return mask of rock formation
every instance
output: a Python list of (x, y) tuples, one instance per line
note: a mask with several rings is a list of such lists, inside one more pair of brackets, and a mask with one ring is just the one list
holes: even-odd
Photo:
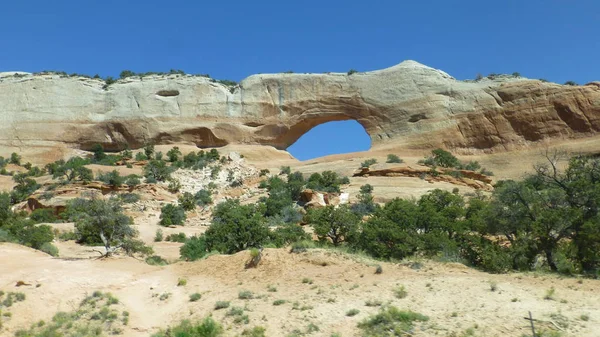
[(98, 142), (109, 150), (140, 147), (144, 144), (191, 143), (203, 147), (220, 146), (228, 144), (263, 144), (285, 149), (314, 126), (330, 121), (355, 119), (363, 126), (376, 146), (392, 142), (400, 147), (417, 149), (442, 146), (451, 149), (489, 152), (514, 149), (547, 139), (567, 139), (595, 135), (600, 129), (600, 81), (583, 86), (565, 86), (503, 75), (493, 80), (459, 81), (443, 72), (409, 60), (393, 67), (376, 71), (351, 74), (275, 74), (250, 76), (235, 87), (229, 87), (205, 77), (186, 75), (132, 77), (120, 80), (104, 89), (102, 80), (49, 74), (41, 75), (0, 73), (0, 156), (24, 149), (39, 149), (38, 153), (57, 157), (64, 148), (88, 149)]

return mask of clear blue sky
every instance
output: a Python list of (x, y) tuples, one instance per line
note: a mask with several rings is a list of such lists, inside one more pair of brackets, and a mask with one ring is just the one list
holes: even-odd
[[(0, 24), (0, 71), (20, 70), (25, 71), (57, 70), (117, 77), (121, 70), (127, 69), (139, 72), (181, 69), (189, 73), (209, 73), (213, 78), (240, 80), (252, 74), (289, 71), (302, 72), (345, 72), (351, 68), (364, 71), (386, 68), (409, 58), (442, 70), (459, 79), (474, 78), (476, 74), (520, 72), (525, 77), (543, 78), (560, 83), (571, 80), (581, 83), (599, 79), (600, 31), (600, 1), (526, 0), (484, 1), (480, 0), (398, 1), (311, 0), (297, 1), (178, 1), (130, 0), (126, 1), (20, 0), (2, 2)], [(364, 145), (349, 127), (330, 127), (329, 131), (346, 136), (341, 145)], [(300, 158), (313, 157), (314, 147), (296, 144), (294, 154)], [(332, 153), (343, 151), (339, 146), (333, 145)], [(320, 149), (327, 144), (317, 140)]]

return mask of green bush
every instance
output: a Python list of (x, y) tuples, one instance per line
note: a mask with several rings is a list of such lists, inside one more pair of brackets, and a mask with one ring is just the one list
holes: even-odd
[(394, 154), (388, 154), (387, 157), (386, 163), (403, 163), (403, 160), (396, 155)]
[(188, 320), (184, 320), (176, 326), (170, 327), (166, 330), (162, 330), (158, 333), (151, 336), (156, 337), (214, 337), (221, 336), (223, 332), (223, 329), (220, 324), (215, 321), (210, 317), (206, 317), (202, 321), (193, 323)]
[(192, 194), (188, 192), (185, 192), (178, 198), (178, 202), (181, 207), (186, 211), (190, 211), (196, 208), (196, 200), (193, 194)]
[(231, 199), (217, 205), (214, 210), (211, 225), (205, 233), (206, 245), (209, 251), (215, 250), (223, 253), (230, 254), (248, 249), (252, 247), (258, 248), (268, 242), (270, 232), (264, 221), (263, 215), (264, 211), (260, 205), (241, 205), (239, 200)]
[(59, 254), (59, 250), (56, 246), (49, 242), (45, 242), (47, 243), (42, 244), (40, 248), (40, 250), (54, 257), (57, 257)]
[(193, 236), (188, 239), (184, 244), (184, 245), (180, 247), (180, 254), (181, 258), (190, 261), (195, 261), (204, 257), (207, 253), (207, 248), (206, 241), (204, 236)]
[(159, 242), (163, 241), (164, 237), (164, 235), (162, 229), (158, 229), (155, 234), (154, 242)]
[(172, 172), (172, 167), (167, 166), (166, 162), (159, 160), (151, 160), (143, 167), (144, 176), (148, 182), (157, 181), (166, 181), (169, 179)]
[(336, 207), (330, 205), (322, 208), (313, 208), (309, 210), (306, 217), (308, 222), (314, 228), (314, 232), (321, 242), (326, 242), (331, 241), (336, 247), (343, 242), (351, 241), (356, 235), (359, 228), (359, 223), (360, 219), (347, 206), (343, 205)]
[(168, 264), (168, 263), (165, 259), (160, 256), (157, 255), (153, 255), (146, 258), (145, 262), (150, 265), (154, 265), (163, 266)]
[(201, 299), (202, 295), (199, 293), (194, 293), (189, 296), (189, 301), (191, 302), (195, 302)]
[(414, 322), (424, 322), (429, 320), (429, 318), (421, 314), (410, 311), (402, 311), (393, 306), (382, 309), (378, 314), (370, 317), (358, 324), (358, 326), (366, 336), (406, 336), (410, 335), (413, 328)]
[(373, 165), (377, 163), (377, 160), (373, 158), (366, 160), (361, 163), (361, 167), (364, 168), (368, 168)]
[(167, 236), (166, 236), (165, 240), (170, 242), (174, 242), (185, 243), (187, 240), (185, 233), (180, 233), (176, 234), (171, 234)]
[(54, 213), (53, 209), (49, 208), (44, 209), (40, 208), (38, 208), (33, 211), (30, 215), (30, 219), (36, 223), (52, 223), (57, 221), (58, 219), (54, 214)]
[(124, 203), (128, 203), (129, 204), (137, 202), (140, 200), (140, 195), (135, 193), (124, 193), (119, 195), (120, 200)]
[(218, 310), (228, 308), (230, 306), (230, 302), (226, 301), (217, 301), (215, 305), (215, 310)]
[(185, 210), (181, 206), (177, 206), (172, 204), (166, 204), (161, 208), (161, 212), (159, 224), (163, 226), (181, 225), (185, 222), (186, 218)]
[(194, 195), (194, 199), (195, 199), (197, 205), (202, 206), (212, 204), (213, 200), (212, 199), (211, 193), (209, 190), (205, 189), (201, 189)]

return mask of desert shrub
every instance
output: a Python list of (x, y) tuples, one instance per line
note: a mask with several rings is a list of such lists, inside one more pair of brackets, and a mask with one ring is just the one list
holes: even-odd
[(480, 169), (481, 167), (481, 165), (476, 161), (469, 161), (464, 167), (465, 170), (476, 171)]
[(277, 247), (283, 247), (293, 243), (306, 240), (310, 240), (310, 235), (304, 231), (304, 229), (299, 225), (292, 223), (288, 223), (277, 227), (272, 233), (271, 242)]
[(188, 192), (184, 192), (178, 199), (179, 204), (185, 211), (189, 211), (193, 210), (196, 206), (196, 200), (193, 194), (192, 194)]
[(151, 337), (212, 337), (222, 336), (223, 330), (220, 324), (210, 317), (208, 317), (199, 322), (192, 322), (188, 320), (184, 320), (176, 326), (170, 327), (155, 334)]
[(185, 210), (180, 206), (175, 205), (171, 204), (165, 204), (161, 209), (160, 221), (159, 224), (163, 226), (182, 225), (186, 219)]
[(57, 221), (58, 219), (54, 214), (54, 213), (53, 209), (49, 208), (45, 209), (39, 208), (33, 211), (30, 215), (30, 219), (36, 223), (52, 223)]
[(42, 244), (40, 248), (40, 250), (54, 257), (57, 257), (59, 254), (59, 250), (56, 246), (49, 242), (45, 242), (47, 243)]
[(230, 302), (228, 301), (217, 301), (215, 304), (215, 310), (218, 310), (228, 308), (230, 306)]
[(568, 81), (567, 81), (563, 84), (565, 85), (571, 86), (575, 86), (579, 85), (575, 82), (570, 80)]
[(120, 202), (113, 198), (108, 200), (98, 199), (84, 199), (79, 198), (71, 200), (67, 205), (66, 216), (70, 221), (75, 222), (76, 232), (79, 238), (80, 243), (95, 245), (100, 244), (104, 245), (107, 255), (122, 247), (124, 243), (137, 235), (137, 233), (131, 226), (133, 220), (124, 214)]
[(201, 299), (202, 295), (199, 293), (194, 293), (189, 296), (189, 301), (191, 302), (195, 302)]
[(197, 205), (202, 206), (212, 204), (213, 200), (212, 199), (211, 193), (209, 190), (205, 189), (200, 189), (194, 196), (194, 198)]
[(359, 72), (358, 71), (354, 69), (350, 69), (347, 73), (348, 77), (349, 76), (354, 74)]
[(246, 290), (239, 292), (238, 297), (240, 299), (252, 299), (254, 298), (254, 294), (250, 291)]
[(130, 256), (134, 256), (135, 254), (139, 254), (143, 256), (148, 256), (153, 254), (155, 252), (151, 246), (145, 244), (143, 241), (135, 239), (130, 238), (123, 241), (120, 248), (122, 249), (124, 253)]
[(308, 222), (312, 225), (315, 233), (321, 242), (326, 242), (330, 241), (336, 246), (340, 245), (343, 242), (351, 241), (357, 233), (359, 223), (359, 219), (347, 206), (343, 205), (336, 207), (330, 205), (322, 208), (313, 208), (309, 210), (306, 217)]
[(291, 174), (291, 168), (288, 166), (284, 166), (280, 167), (280, 173), (278, 174), (283, 175), (281, 174), (287, 175)]
[(321, 173), (313, 173), (309, 178), (306, 185), (307, 188), (319, 191), (331, 193), (340, 193), (340, 185), (349, 183), (349, 179), (346, 177), (340, 177), (336, 172), (330, 171), (325, 171)]
[(143, 167), (144, 177), (149, 181), (167, 181), (170, 177), (172, 171), (171, 167), (167, 166), (166, 162), (159, 160), (151, 160)]
[(181, 258), (190, 261), (194, 261), (203, 258), (207, 253), (207, 248), (206, 241), (204, 236), (193, 236), (188, 239), (184, 244), (184, 245), (180, 247), (180, 254)]
[(261, 169), (259, 175), (260, 177), (265, 176), (267, 176), (270, 172), (270, 170), (266, 169)]
[(13, 180), (16, 184), (11, 192), (10, 196), (11, 196), (12, 203), (16, 203), (20, 202), (24, 200), (36, 191), (40, 186), (35, 180), (27, 177), (26, 174), (21, 173), (13, 174)]
[(154, 265), (163, 266), (168, 264), (168, 263), (165, 259), (160, 256), (157, 255), (154, 255), (147, 257), (145, 260), (146, 263), (150, 265)]
[(266, 330), (264, 327), (260, 326), (256, 326), (250, 329), (244, 329), (243, 333), (242, 331), (242, 336), (247, 337), (265, 337), (266, 335)]
[(140, 195), (135, 193), (124, 193), (119, 195), (120, 200), (124, 203), (129, 203), (127, 204), (138, 202), (140, 199)]
[(137, 152), (135, 156), (135, 160), (138, 161), (144, 161), (150, 159), (142, 152)]
[(239, 200), (231, 199), (217, 205), (214, 210), (211, 225), (205, 233), (206, 243), (208, 249), (230, 254), (244, 250), (253, 247), (259, 248), (269, 240), (270, 232), (264, 221), (263, 215), (264, 210), (260, 204), (256, 205), (241, 205)]
[(393, 306), (388, 306), (390, 307), (383, 308), (378, 314), (371, 316), (358, 324), (358, 326), (366, 336), (408, 336), (412, 330), (414, 322), (424, 322), (429, 320), (429, 318), (421, 314), (410, 311), (402, 311)]
[(394, 154), (388, 154), (387, 157), (386, 163), (401, 163), (404, 161), (396, 155)]
[(356, 215), (362, 216), (373, 213), (376, 210), (377, 206), (374, 202), (374, 199), (372, 194), (373, 188), (371, 184), (366, 184), (360, 187), (360, 191), (358, 197), (358, 202), (351, 205), (351, 209)]
[(155, 234), (154, 241), (155, 242), (159, 242), (163, 241), (164, 237), (164, 235), (162, 229), (158, 229)]
[(351, 309), (346, 312), (346, 316), (351, 317), (352, 317), (360, 313), (360, 310), (356, 309)]
[(21, 165), (21, 156), (14, 152), (12, 152), (9, 161), (10, 164), (18, 165)]
[(175, 193), (179, 192), (181, 188), (181, 184), (179, 180), (171, 178), (168, 179), (169, 183), (167, 188), (171, 193)]
[(309, 249), (315, 248), (316, 246), (314, 242), (309, 240), (306, 240), (302, 241), (296, 242), (292, 244), (290, 252), (293, 253), (300, 253), (305, 252)]
[(124, 182), (127, 186), (132, 187), (138, 186), (141, 183), (140, 176), (133, 174), (129, 174), (131, 175), (126, 176)]
[(460, 168), (461, 164), (459, 160), (453, 155), (449, 152), (439, 148), (432, 151), (432, 156), (435, 166), (438, 166), (448, 168)]
[(167, 236), (166, 236), (165, 240), (170, 242), (174, 242), (185, 243), (187, 240), (187, 236), (185, 235), (186, 234), (181, 232), (177, 234), (171, 234)]
[(364, 168), (368, 168), (373, 165), (377, 163), (377, 160), (373, 158), (366, 160), (361, 163), (361, 167)]

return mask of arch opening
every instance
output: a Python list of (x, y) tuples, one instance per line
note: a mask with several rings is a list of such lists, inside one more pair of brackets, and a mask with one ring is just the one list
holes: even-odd
[(371, 139), (362, 125), (355, 120), (345, 120), (343, 121), (333, 121), (320, 124), (312, 128), (295, 141), (287, 150), (297, 159), (303, 161), (330, 155), (357, 152), (369, 150), (371, 146)]

